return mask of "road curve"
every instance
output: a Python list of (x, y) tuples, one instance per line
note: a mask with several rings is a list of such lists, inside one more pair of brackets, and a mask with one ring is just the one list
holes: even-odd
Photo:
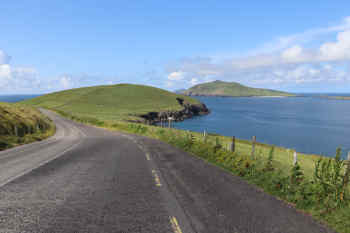
[(44, 111), (57, 124), (57, 132), (55, 136), (47, 140), (0, 152), (0, 233), (69, 233), (108, 233), (135, 233), (139, 232), (162, 233), (166, 232), (181, 233), (217, 233), (221, 232), (240, 233), (310, 233), (333, 232), (271, 196), (262, 192), (238, 178), (193, 156), (157, 140), (94, 128), (73, 122), (62, 118), (53, 113)]

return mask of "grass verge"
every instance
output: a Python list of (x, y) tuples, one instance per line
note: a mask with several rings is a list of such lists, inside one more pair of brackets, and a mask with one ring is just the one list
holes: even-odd
[(33, 142), (42, 140), (51, 136), (55, 133), (55, 126), (53, 122), (34, 108), (17, 104), (0, 103), (0, 151), (14, 147), (19, 145)]
[(233, 174), (241, 177), (250, 183), (256, 185), (265, 191), (291, 204), (296, 208), (310, 215), (339, 232), (350, 233), (350, 205), (349, 175), (346, 162), (340, 159), (340, 149), (334, 159), (316, 155), (298, 154), (298, 163), (293, 163), (293, 151), (288, 149), (265, 144), (257, 143), (255, 149), (255, 156), (251, 156), (252, 145), (250, 141), (237, 139), (235, 153), (228, 150), (232, 138), (216, 135), (210, 135), (205, 136), (199, 133), (174, 129), (170, 129), (119, 121), (103, 121), (93, 118), (84, 118), (75, 116), (61, 111), (57, 111), (63, 116), (83, 123), (105, 128), (149, 137), (161, 140), (200, 157), (206, 161), (220, 167)]

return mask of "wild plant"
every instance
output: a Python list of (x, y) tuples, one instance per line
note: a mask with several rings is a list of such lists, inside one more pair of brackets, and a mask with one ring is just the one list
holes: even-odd
[(274, 169), (273, 165), (274, 151), (274, 147), (271, 147), (270, 152), (269, 150), (269, 155), (265, 166), (264, 171), (273, 171)]
[(222, 146), (220, 142), (218, 137), (216, 137), (214, 149), (214, 153), (215, 153), (219, 150), (222, 149)]
[(315, 166), (314, 177), (314, 181), (317, 186), (318, 196), (318, 202), (326, 207), (327, 212), (338, 207), (339, 207), (347, 201), (347, 194), (348, 190), (346, 181), (349, 175), (345, 171), (346, 162), (341, 159), (341, 148), (337, 148), (335, 159), (327, 158), (321, 158), (316, 162)]

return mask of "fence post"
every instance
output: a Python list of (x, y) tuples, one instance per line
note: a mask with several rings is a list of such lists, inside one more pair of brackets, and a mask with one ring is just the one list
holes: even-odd
[(170, 117), (168, 118), (169, 122), (169, 123), (168, 127), (171, 128), (171, 125), (172, 117)]
[(350, 172), (350, 151), (348, 152), (347, 163), (347, 167), (345, 173), (344, 186), (344, 190), (348, 184), (349, 180)]
[(205, 129), (203, 134), (204, 138), (204, 142), (206, 143), (207, 139), (207, 133)]
[(257, 136), (253, 136), (252, 139), (252, 152), (251, 157), (254, 158), (255, 152), (256, 137)]
[(298, 152), (294, 151), (294, 155), (293, 164), (295, 166), (297, 162), (297, 153)]
[(18, 137), (18, 129), (16, 125), (15, 124), (14, 128), (15, 133), (14, 131), (16, 137), (17, 135)]
[(235, 136), (233, 136), (232, 139), (230, 150), (231, 152), (235, 152)]

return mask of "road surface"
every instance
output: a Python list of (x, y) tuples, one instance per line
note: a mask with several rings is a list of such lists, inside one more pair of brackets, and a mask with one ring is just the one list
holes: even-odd
[(332, 231), (299, 213), (282, 202), (224, 171), (182, 151), (157, 140), (94, 128), (64, 119), (51, 112), (45, 112), (57, 124), (57, 132), (55, 136), (47, 140), (0, 152), (0, 233), (64, 233), (108, 233), (163, 233), (167, 232), (180, 233), (218, 233), (222, 232), (239, 233), (319, 233)]

